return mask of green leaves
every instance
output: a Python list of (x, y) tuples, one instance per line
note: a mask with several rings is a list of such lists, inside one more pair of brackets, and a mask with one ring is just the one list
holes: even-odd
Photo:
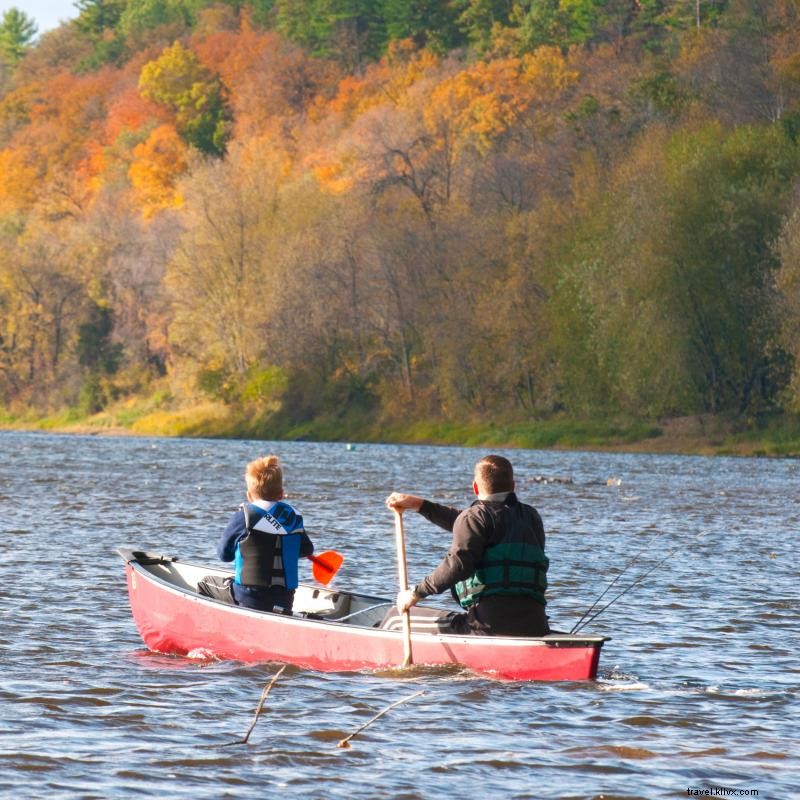
[(38, 28), (34, 20), (22, 11), (16, 8), (11, 8), (3, 13), (0, 25), (0, 54), (5, 62), (13, 66), (17, 64), (30, 46), (37, 33)]
[(228, 133), (228, 124), (231, 115), (226, 103), (222, 82), (208, 70), (202, 66), (194, 53), (176, 41), (171, 47), (165, 49), (159, 58), (145, 65), (140, 76), (139, 87), (143, 97), (166, 106), (176, 114), (176, 128), (185, 141), (204, 153), (216, 156), (224, 155)]

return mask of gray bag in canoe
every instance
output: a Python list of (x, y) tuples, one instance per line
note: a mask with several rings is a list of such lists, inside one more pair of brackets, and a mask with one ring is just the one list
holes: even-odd
[(235, 604), (232, 589), (233, 578), (229, 577), (224, 578), (212, 575), (208, 575), (197, 582), (197, 589), (200, 595), (231, 604)]

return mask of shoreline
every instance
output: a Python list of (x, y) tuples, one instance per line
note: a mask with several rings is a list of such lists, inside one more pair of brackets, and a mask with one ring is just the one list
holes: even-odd
[(208, 439), (336, 442), (360, 444), (382, 443), (439, 446), (458, 446), (506, 449), (529, 449), (665, 455), (800, 458), (800, 420), (783, 416), (762, 429), (742, 430), (715, 417), (687, 417), (643, 423), (616, 424), (565, 420), (499, 425), (474, 421), (458, 425), (440, 421), (419, 421), (411, 423), (364, 424), (352, 420), (347, 423), (321, 419), (302, 426), (271, 426), (264, 424), (242, 424), (242, 420), (232, 419), (221, 425), (218, 419), (204, 421), (195, 419), (188, 430), (180, 425), (148, 425), (146, 417), (130, 425), (119, 424), (103, 414), (69, 422), (52, 418), (5, 420), (0, 423), (0, 431), (12, 431), (83, 436), (190, 438)]

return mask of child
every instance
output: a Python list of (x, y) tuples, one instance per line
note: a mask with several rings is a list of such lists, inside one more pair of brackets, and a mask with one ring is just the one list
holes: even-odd
[(302, 516), (283, 500), (284, 495), (282, 470), (277, 456), (271, 455), (251, 461), (246, 468), (247, 502), (233, 515), (219, 541), (217, 551), (222, 561), (234, 561), (235, 567), (233, 594), (237, 605), (267, 611), (279, 610), (291, 615), (295, 590), (298, 584), (298, 559), (313, 554), (313, 544), (304, 530)]

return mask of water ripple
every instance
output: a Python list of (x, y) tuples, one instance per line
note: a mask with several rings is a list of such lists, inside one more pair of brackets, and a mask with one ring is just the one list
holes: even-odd
[[(394, 591), (394, 529), (382, 501), (391, 489), (419, 492), (458, 506), (470, 502), (470, 469), (479, 450), (360, 444), (351, 452), (336, 444), (117, 439), (0, 433), (0, 504), (2, 513), (0, 611), (0, 793), (23, 798), (193, 797), (382, 798), (421, 800), (461, 791), (499, 798), (649, 798), (685, 795), (687, 786), (759, 789), (760, 796), (793, 797), (800, 778), (793, 720), (800, 716), (800, 671), (794, 650), (800, 594), (795, 554), (800, 463), (792, 461), (511, 450), (522, 497), (540, 507), (547, 529), (551, 571), (550, 624), (568, 630), (637, 551), (643, 556), (618, 583), (620, 589), (681, 542), (684, 548), (586, 629), (612, 637), (603, 650), (599, 681), (558, 684), (493, 682), (456, 666), (321, 674), (289, 667), (276, 684), (247, 745), (230, 746), (250, 727), (262, 688), (276, 672), (276, 665), (217, 661), (201, 649), (185, 659), (153, 654), (143, 647), (130, 616), (118, 546), (153, 550), (213, 564), (215, 539), (242, 497), (242, 467), (253, 455), (279, 451), (286, 467), (287, 483), (319, 548), (338, 548), (348, 557), (336, 583), (381, 595)], [(409, 514), (406, 524), (410, 579), (416, 581), (438, 564), (450, 537)], [(356, 737), (350, 750), (337, 749), (338, 741), (411, 690), (426, 694), (394, 709)], [(58, 520), (44, 548), (31, 519)]]

